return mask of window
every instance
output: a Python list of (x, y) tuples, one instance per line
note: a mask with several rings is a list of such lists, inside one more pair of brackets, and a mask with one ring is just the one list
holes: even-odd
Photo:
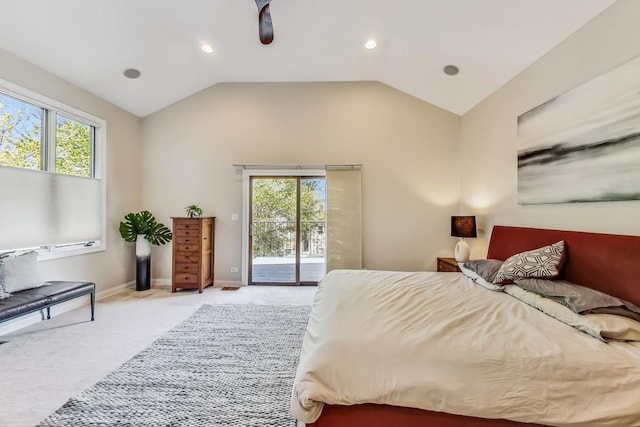
[(4, 81), (0, 80), (0, 199), (2, 203), (0, 210), (0, 235), (4, 236), (0, 244), (0, 251), (26, 247), (37, 248), (41, 258), (52, 258), (104, 250), (106, 226), (105, 215), (106, 196), (105, 161), (106, 123), (102, 120), (63, 104)]
[[(93, 164), (94, 158), (94, 146), (95, 126), (83, 122), (66, 116), (54, 110), (42, 108), (0, 92), (0, 165), (15, 167), (48, 171), (64, 174), (87, 177), (95, 177)], [(48, 124), (47, 116), (55, 116), (55, 129), (51, 133)], [(50, 152), (55, 152), (55, 161), (51, 163), (41, 160)], [(46, 135), (53, 135), (48, 138), (42, 136)]]
[(41, 169), (43, 145), (42, 134), (44, 110), (36, 106), (4, 94), (0, 92), (0, 165), (34, 169)]
[(56, 128), (55, 147), (56, 151), (55, 162), (55, 172), (78, 176), (93, 177), (93, 138), (95, 127), (67, 117), (57, 113), (56, 122)]

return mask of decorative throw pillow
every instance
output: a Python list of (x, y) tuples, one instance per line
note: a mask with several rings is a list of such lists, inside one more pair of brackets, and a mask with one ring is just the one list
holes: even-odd
[(33, 251), (18, 255), (6, 257), (0, 260), (0, 285), (5, 293), (14, 293), (23, 290), (39, 287), (43, 285), (39, 282), (37, 266), (37, 253)]
[(495, 284), (507, 284), (512, 283), (515, 278), (553, 278), (558, 277), (565, 258), (564, 241), (560, 241), (551, 245), (513, 255), (503, 263), (494, 280)]
[(477, 260), (469, 261), (459, 265), (460, 269), (464, 275), (468, 277), (478, 284), (492, 291), (502, 291), (503, 286), (495, 284), (493, 282), (503, 262), (504, 261), (489, 259), (487, 260)]
[(16, 251), (6, 251), (4, 252), (0, 252), (0, 299), (8, 297), (2, 295), (9, 295), (8, 293), (4, 292), (3, 273), (2, 275), (3, 267), (3, 262), (2, 264), (3, 259), (15, 256)]

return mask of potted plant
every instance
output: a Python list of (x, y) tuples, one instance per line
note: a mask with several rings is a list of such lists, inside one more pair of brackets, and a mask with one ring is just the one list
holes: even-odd
[(203, 214), (202, 210), (199, 206), (198, 204), (193, 204), (186, 207), (185, 206), (185, 210), (187, 214), (190, 218), (199, 217)]
[(163, 245), (172, 240), (172, 234), (170, 229), (163, 224), (158, 222), (152, 214), (148, 211), (142, 211), (138, 213), (130, 213), (126, 215), (123, 222), (120, 222), (119, 230), (122, 237), (126, 242), (136, 242), (136, 290), (139, 291), (150, 289), (150, 274), (151, 266), (150, 259), (151, 249), (150, 244), (157, 245)]

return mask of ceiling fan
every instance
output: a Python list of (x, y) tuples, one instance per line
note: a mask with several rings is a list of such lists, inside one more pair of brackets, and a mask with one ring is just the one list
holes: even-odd
[(270, 13), (269, 4), (271, 0), (255, 0), (259, 13), (259, 17), (258, 21), (259, 25), (259, 38), (262, 44), (266, 45), (270, 44), (273, 40), (273, 27)]

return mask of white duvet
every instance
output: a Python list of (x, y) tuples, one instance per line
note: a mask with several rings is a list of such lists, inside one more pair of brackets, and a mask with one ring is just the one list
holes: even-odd
[(304, 340), (292, 395), (292, 414), (299, 420), (307, 423), (314, 422), (320, 415), (324, 403), (345, 405), (375, 403), (417, 408), (487, 418), (499, 418), (561, 426), (640, 426), (640, 343), (603, 343), (536, 310), (508, 295), (483, 289), (458, 273), (414, 273), (340, 270), (329, 273), (319, 286)]

